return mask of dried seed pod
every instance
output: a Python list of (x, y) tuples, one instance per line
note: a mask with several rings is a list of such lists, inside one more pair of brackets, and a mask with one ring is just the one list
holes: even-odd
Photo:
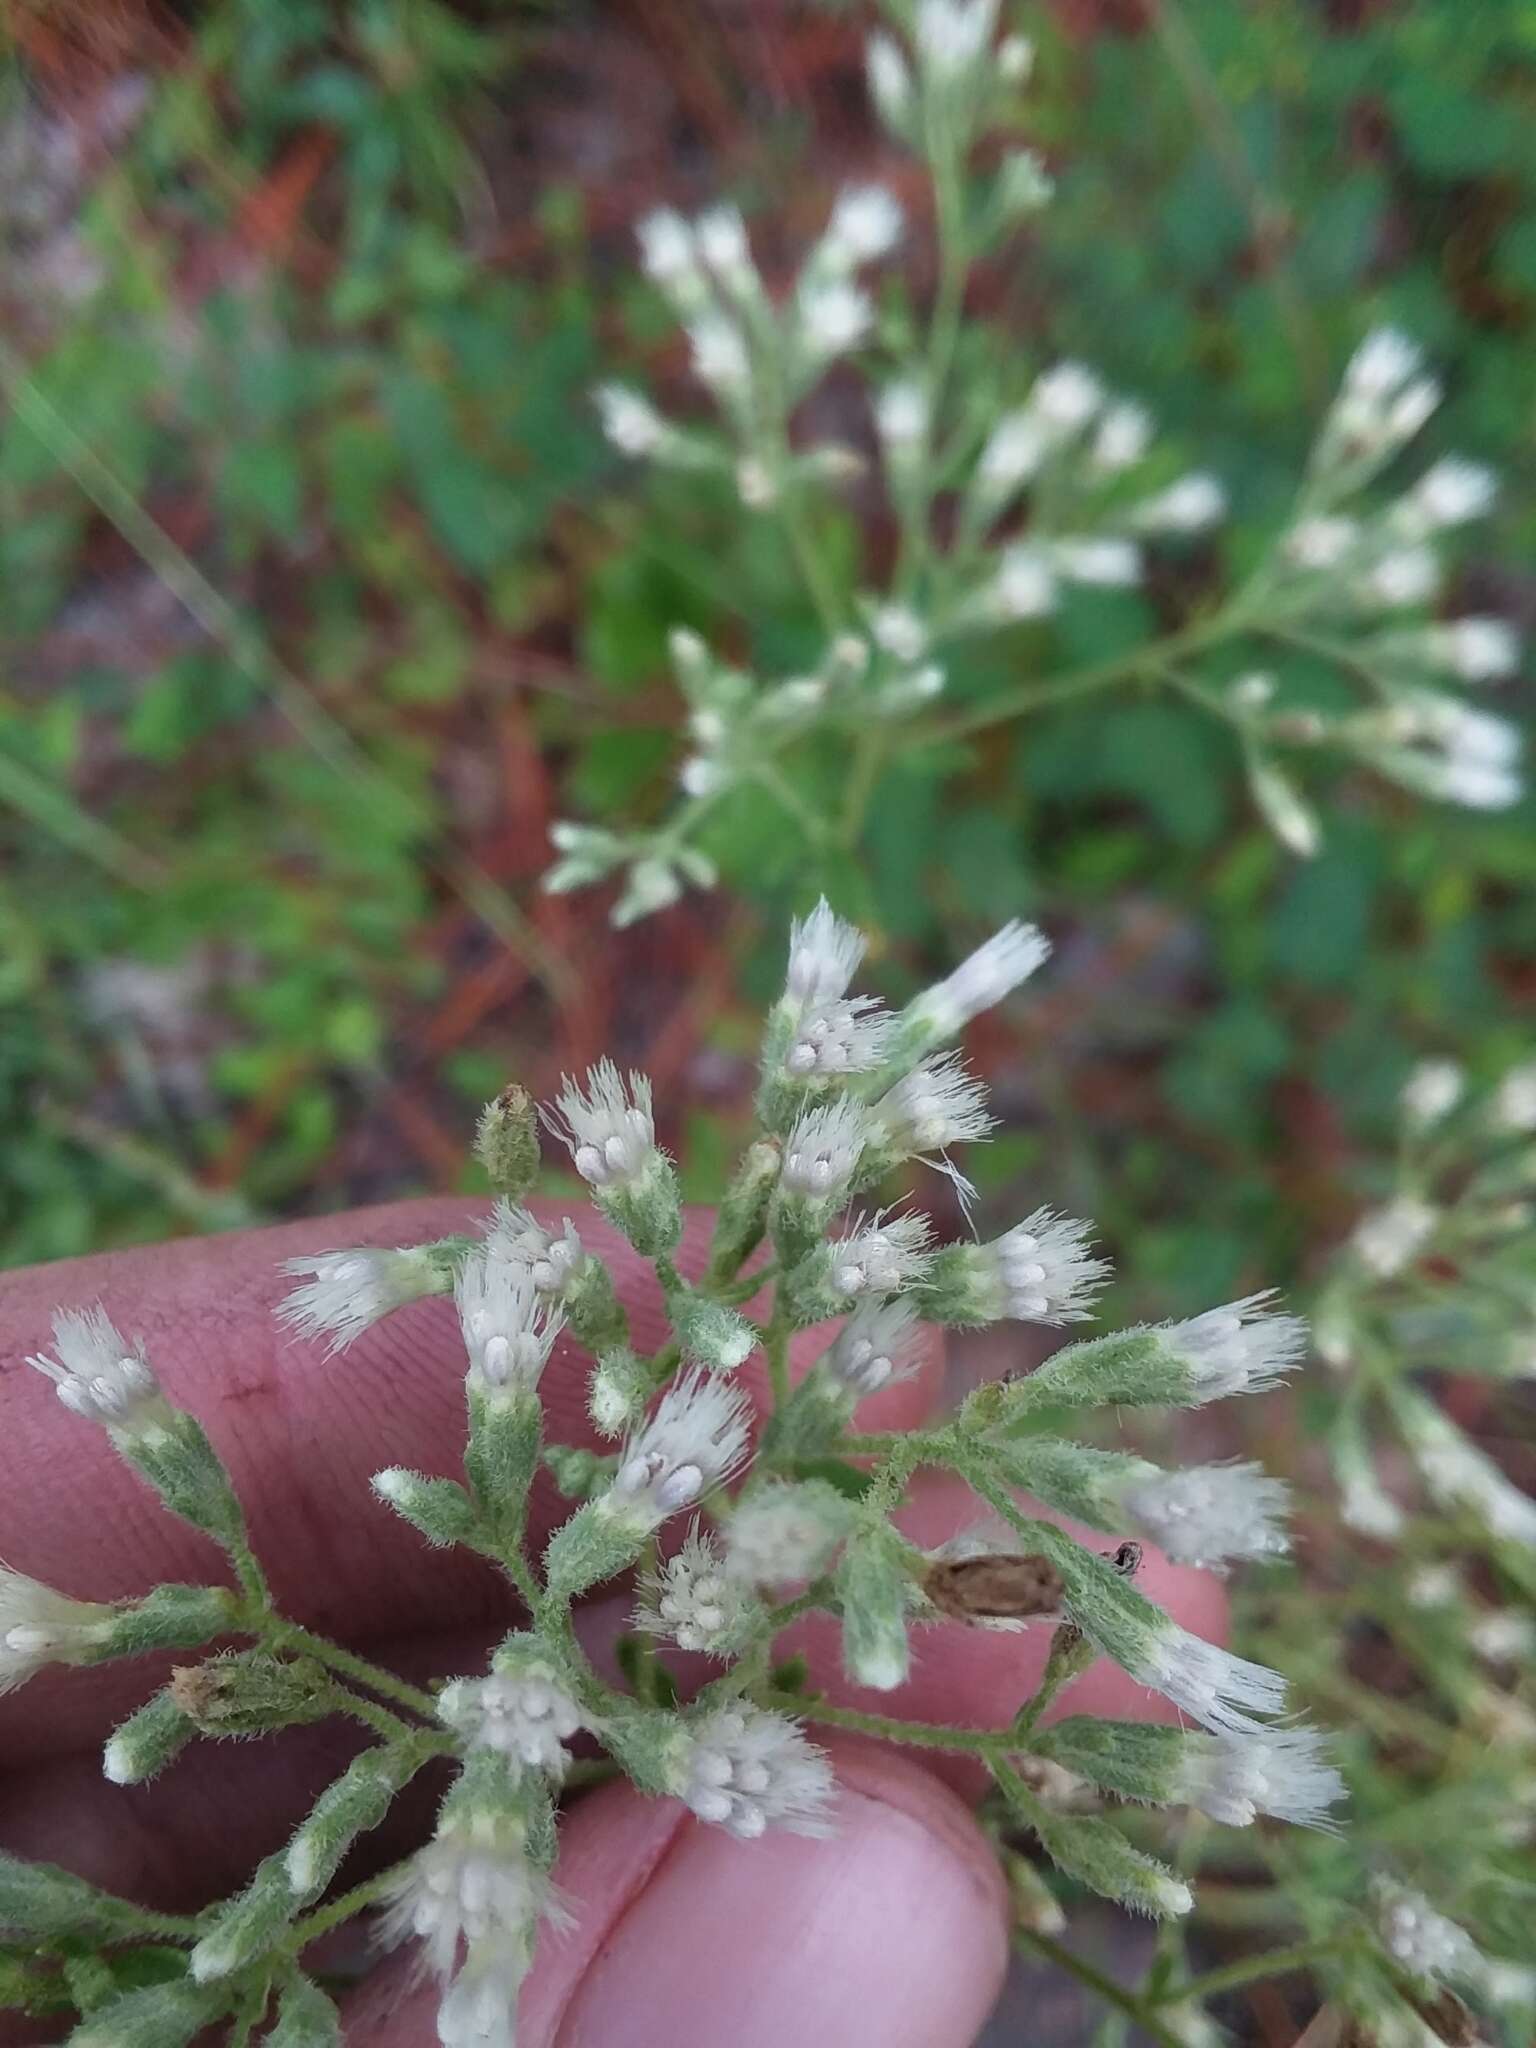
[(1060, 1574), (1046, 1557), (1036, 1554), (996, 1554), (957, 1559), (938, 1559), (930, 1564), (921, 1584), (929, 1600), (947, 1615), (964, 1621), (1041, 1618), (1058, 1615), (1065, 1587)]

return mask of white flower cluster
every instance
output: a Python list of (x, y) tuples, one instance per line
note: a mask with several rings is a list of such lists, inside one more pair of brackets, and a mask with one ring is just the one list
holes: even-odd
[(438, 1717), (472, 1749), (488, 1749), (512, 1762), (557, 1779), (563, 1775), (569, 1760), (564, 1744), (584, 1725), (581, 1709), (552, 1667), (535, 1656), (522, 1658), (508, 1668), (494, 1668), (484, 1680), (453, 1680), (438, 1696)]
[(700, 1819), (723, 1827), (744, 1841), (758, 1838), (771, 1825), (807, 1836), (830, 1833), (833, 1780), (828, 1757), (807, 1740), (795, 1722), (744, 1704), (707, 1713), (689, 1726), (675, 1785), (676, 1793)]

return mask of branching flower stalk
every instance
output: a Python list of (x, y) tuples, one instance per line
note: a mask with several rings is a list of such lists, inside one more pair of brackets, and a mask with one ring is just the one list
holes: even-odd
[[(941, 1245), (917, 1213), (877, 1206), (895, 1165), (934, 1160), (985, 1129), (984, 1091), (948, 1044), (966, 1022), (1037, 969), (1047, 950), (1038, 932), (1013, 925), (896, 1015), (851, 988), (863, 941), (823, 903), (792, 929), (786, 985), (765, 1032), (759, 1126), (721, 1200), (707, 1261), (687, 1271), (676, 1171), (657, 1139), (648, 1084), (605, 1063), (565, 1085), (547, 1117), (603, 1215), (652, 1267), (670, 1326), (654, 1352), (637, 1352), (612, 1277), (573, 1219), (554, 1226), (525, 1207), (539, 1156), (532, 1103), (513, 1091), (486, 1114), (478, 1149), (500, 1197), (482, 1233), (381, 1255), (341, 1252), (311, 1264), (282, 1312), (298, 1329), (342, 1347), (407, 1296), (452, 1290), (464, 1339), (467, 1434), (462, 1481), (389, 1467), (373, 1487), (432, 1546), (469, 1545), (505, 1571), (512, 1626), (485, 1668), (415, 1687), (275, 1610), (222, 1464), (197, 1422), (171, 1405), (144, 1351), (97, 1308), (60, 1310), (53, 1351), (34, 1360), (84, 1426), (101, 1427), (169, 1507), (223, 1545), (235, 1586), (163, 1586), (139, 1602), (74, 1602), (11, 1571), (0, 1580), (0, 1678), (15, 1685), (49, 1662), (87, 1664), (152, 1648), (210, 1649), (113, 1733), (104, 1760), (110, 1781), (143, 1783), (195, 1741), (350, 1715), (370, 1742), (237, 1896), (174, 1928), (43, 1866), (0, 1865), (0, 1923), (27, 1938), (34, 1960), (87, 1935), (110, 1972), (120, 1942), (168, 1941), (180, 1972), (94, 2005), (73, 2040), (183, 2042), (218, 2020), (281, 2015), (276, 2039), (337, 2040), (335, 2012), (302, 1967), (314, 1931), (371, 1906), (445, 1983), (438, 2027), (444, 2046), (513, 2042), (518, 1991), (543, 1928), (564, 1914), (554, 1882), (558, 1809), (575, 1741), (594, 1746), (636, 1785), (747, 1841), (774, 1827), (818, 1835), (836, 1827), (834, 1771), (814, 1732), (843, 1727), (972, 1755), (987, 1767), (1006, 1808), (1073, 1881), (1156, 1917), (1189, 1911), (1189, 1883), (1082, 1796), (1246, 1826), (1261, 1815), (1321, 1828), (1341, 1789), (1322, 1737), (1291, 1719), (1277, 1673), (1187, 1633), (1137, 1587), (1138, 1536), (1217, 1567), (1284, 1548), (1284, 1491), (1252, 1465), (1172, 1472), (1065, 1435), (1072, 1412), (1124, 1406), (1193, 1407), (1271, 1386), (1301, 1362), (1304, 1329), (1264, 1294), (1186, 1320), (1072, 1340), (1032, 1376), (980, 1386), (952, 1416), (917, 1431), (859, 1433), (861, 1404), (915, 1367), (927, 1325), (1084, 1323), (1107, 1274), (1084, 1225), (1042, 1207), (993, 1242)], [(904, 1718), (898, 1693), (932, 1629), (1043, 1628), (1053, 1638), (1044, 1678), (1004, 1726), (952, 1728)], [(446, 1757), (455, 1771), (431, 1841), (401, 1869), (326, 1904), (341, 1859), (426, 1764)], [(1176, 1704), (1189, 1726), (1041, 1717), (1100, 1655)], [(849, 1682), (893, 1695), (891, 1714), (867, 1712), (793, 1677), (778, 1648), (785, 1627), (812, 1611), (836, 1618)], [(579, 1647), (572, 1606), (596, 1587), (639, 1572), (630, 1686), (610, 1685)], [(921, 1467), (958, 1473), (976, 1495), (978, 1526), (926, 1553), (894, 1521)], [(548, 1440), (542, 1387), (558, 1353), (585, 1372), (598, 1449)], [(529, 1539), (528, 1494), (542, 1466), (573, 1504), (543, 1549)], [(672, 1651), (703, 1652), (720, 1671), (690, 1699)], [(797, 1379), (789, 1367), (790, 1338), (819, 1327), (820, 1355)], [(807, 1061), (800, 1049), (851, 1038), (858, 1058)], [(1104, 1533), (1080, 1540), (1051, 1511)], [(315, 1372), (345, 1370), (315, 1347)]]
[[(1017, 341), (964, 318), (967, 281), (1051, 196), (1051, 179), (1036, 153), (1014, 143), (1033, 54), (1022, 36), (997, 37), (996, 0), (884, 1), (890, 25), (868, 39), (868, 88), (884, 128), (919, 158), (932, 184), (938, 284), (925, 314), (909, 305), (889, 268), (907, 237), (901, 205), (878, 184), (846, 188), (796, 275), (781, 287), (760, 274), (741, 215), (722, 205), (691, 221), (664, 209), (639, 223), (642, 267), (688, 334), (693, 374), (719, 413), (715, 426), (675, 421), (633, 387), (608, 383), (595, 396), (607, 437), (627, 456), (730, 483), (745, 518), (777, 525), (823, 635), (819, 660), (787, 678), (754, 674), (679, 625), (670, 646), (692, 745), (678, 772), (682, 800), (660, 827), (633, 832), (559, 822), (547, 888), (570, 889), (623, 873), (614, 921), (628, 924), (714, 878), (708, 829), (733, 790), (756, 785), (787, 810), (808, 850), (856, 847), (883, 765), (895, 750), (966, 741), (1059, 704), (1131, 684), (1172, 692), (1226, 724), (1241, 751), (1255, 805), (1281, 841), (1299, 857), (1316, 852), (1322, 828), (1296, 774), (1311, 757), (1332, 753), (1417, 793), (1481, 809), (1508, 806), (1520, 793), (1518, 730), (1465, 695), (1513, 673), (1521, 655), (1514, 631), (1498, 617), (1439, 617), (1453, 536), (1492, 507), (1495, 479), (1470, 461), (1447, 457), (1404, 484), (1391, 473), (1442, 395), (1414, 344), (1390, 328), (1370, 333), (1349, 362), (1283, 526), (1243, 545), (1248, 572), (1167, 633), (1093, 665), (984, 694), (967, 673), (973, 656), (1002, 635), (1024, 670), (1038, 665), (1046, 623), (1072, 596), (1140, 588), (1159, 554), (1208, 546), (1231, 510), (1221, 481), (1158, 446), (1152, 416), (1080, 362), (1054, 362), (1019, 386)], [(889, 574), (840, 583), (824, 536), (839, 497), (876, 463), (900, 539)], [(833, 370), (863, 387), (857, 446), (811, 439), (804, 402)], [(1331, 672), (1345, 709), (1295, 698), (1274, 671), (1300, 654)], [(816, 772), (831, 749), (836, 776)]]

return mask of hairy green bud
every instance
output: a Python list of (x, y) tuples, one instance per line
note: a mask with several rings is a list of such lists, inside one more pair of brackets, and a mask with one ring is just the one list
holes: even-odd
[(374, 1474), (371, 1483), (373, 1490), (435, 1546), (444, 1548), (460, 1543), (477, 1546), (483, 1539), (480, 1513), (474, 1501), (462, 1486), (446, 1478), (425, 1476), (402, 1467), (391, 1467)]
[(540, 1166), (537, 1109), (534, 1099), (525, 1088), (516, 1082), (508, 1084), (484, 1109), (477, 1127), (474, 1150), (495, 1194), (519, 1202), (533, 1186)]
[(318, 1986), (306, 1977), (296, 1976), (283, 1988), (276, 2023), (265, 2037), (265, 2048), (341, 2048), (342, 2038), (339, 2014), (334, 2004)]
[(167, 1766), (198, 1732), (197, 1726), (180, 1706), (171, 1688), (164, 1689), (117, 1727), (103, 1751), (103, 1773), (110, 1783), (125, 1785), (145, 1782)]
[(908, 1545), (886, 1521), (868, 1519), (850, 1534), (835, 1574), (835, 1589), (842, 1615), (843, 1662), (846, 1673), (855, 1682), (884, 1692), (904, 1684), (910, 1665), (906, 1618), (913, 1594)]

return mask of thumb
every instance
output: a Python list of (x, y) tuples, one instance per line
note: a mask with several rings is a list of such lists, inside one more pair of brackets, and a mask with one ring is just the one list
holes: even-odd
[[(1005, 1894), (994, 1856), (960, 1800), (927, 1772), (897, 1755), (860, 1743), (834, 1746), (839, 1790), (833, 1836), (820, 1841), (777, 1832), (749, 1844), (690, 1819), (674, 1802), (644, 1799), (624, 1785), (609, 1785), (582, 1800), (563, 1823), (557, 1881), (575, 1920), (565, 1933), (546, 1928), (519, 2009), (519, 2048), (715, 2048), (726, 2040), (735, 2048), (846, 2048), (850, 2042), (879, 2041), (883, 2048), (971, 2048), (999, 1993), (1007, 1959)], [(346, 2008), (346, 2039), (373, 2048), (431, 2048), (437, 1992), (413, 1981), (408, 1951), (382, 1967)]]

